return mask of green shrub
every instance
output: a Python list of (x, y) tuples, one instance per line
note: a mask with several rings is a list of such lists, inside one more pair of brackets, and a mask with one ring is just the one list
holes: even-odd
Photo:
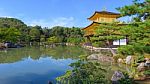
[(119, 80), (119, 84), (134, 84), (134, 79), (133, 78), (129, 78), (129, 75), (127, 73), (123, 73), (125, 77), (126, 78), (121, 78), (123, 79)]
[(94, 42), (93, 44), (92, 42), (92, 46), (96, 47), (100, 47), (99, 43), (98, 42)]
[(133, 55), (134, 53), (134, 47), (131, 45), (125, 45), (127, 46), (122, 46), (118, 48), (118, 53), (124, 55)]
[[(80, 60), (78, 61), (69, 65), (74, 68), (72, 69), (74, 70), (68, 71), (67, 71), (65, 75), (61, 76), (56, 78), (56, 80), (62, 84), (108, 84), (111, 82), (108, 80), (107, 80), (105, 75), (106, 71), (105, 69), (101, 68), (101, 64), (97, 62), (93, 62), (83, 61)], [(69, 80), (69, 83), (68, 82)]]
[(115, 54), (117, 55), (113, 56), (114, 61), (117, 62), (118, 59), (120, 58), (124, 59), (126, 57), (120, 54)]
[(68, 38), (67, 41), (69, 43), (79, 44), (83, 42), (84, 42), (84, 38), (80, 38), (82, 37), (78, 38)]
[(146, 75), (149, 75), (150, 77), (150, 70), (148, 70), (144, 71), (145, 76)]
[(141, 56), (138, 56), (138, 58), (137, 62), (142, 62), (146, 59), (145, 58), (143, 55), (139, 55)]
[(150, 46), (145, 46), (143, 50), (144, 50), (145, 53), (149, 53), (150, 55)]
[(97, 47), (104, 47), (105, 45), (105, 43), (103, 42), (94, 42), (93, 41), (92, 46)]

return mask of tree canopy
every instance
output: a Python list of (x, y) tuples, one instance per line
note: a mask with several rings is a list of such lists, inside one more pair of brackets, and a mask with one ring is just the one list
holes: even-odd
[(51, 40), (50, 39), (54, 37), (57, 38), (57, 41), (50, 41), (52, 42), (58, 42), (63, 43), (61, 42), (77, 43), (81, 43), (79, 42), (83, 41), (83, 33), (80, 28), (76, 27), (68, 28), (70, 27), (65, 27), (57, 26), (50, 28), (46, 27), (42, 28), (42, 27), (37, 25), (35, 26), (28, 26), (23, 22), (22, 21), (15, 18), (0, 18), (0, 42), (5, 42), (7, 41), (16, 43), (17, 42), (23, 42), (27, 43), (32, 42), (47, 42)]
[(134, 21), (137, 21), (135, 22), (139, 21), (146, 20), (150, 19), (150, 10), (149, 12), (150, 8), (150, 0), (143, 0), (145, 1), (139, 0), (133, 0), (133, 4), (122, 7), (116, 8), (121, 12), (122, 16), (136, 16), (134, 17)]
[[(127, 49), (125, 50), (129, 51), (132, 50), (133, 50), (133, 52), (131, 51), (130, 54), (133, 54), (137, 53), (141, 54), (148, 53), (150, 54), (150, 26), (150, 0), (144, 0), (143, 2), (140, 0), (134, 0), (132, 5), (121, 7), (117, 9), (121, 12), (122, 16), (134, 16), (133, 20), (129, 25), (123, 26), (122, 31), (121, 29), (122, 34), (127, 35), (129, 40), (129, 45), (121, 47), (119, 50), (120, 53), (125, 54), (125, 53), (122, 52), (127, 52), (123, 50)], [(127, 54), (128, 54), (130, 53), (126, 53)]]

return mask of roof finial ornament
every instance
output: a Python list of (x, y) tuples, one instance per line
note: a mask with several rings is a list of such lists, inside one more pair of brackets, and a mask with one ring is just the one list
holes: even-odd
[(106, 11), (106, 7), (103, 7), (103, 11)]

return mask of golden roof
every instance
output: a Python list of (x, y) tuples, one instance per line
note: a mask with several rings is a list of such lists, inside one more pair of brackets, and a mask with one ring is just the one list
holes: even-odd
[(84, 36), (94, 35), (95, 33), (96, 28), (100, 25), (100, 23), (94, 22), (93, 23), (86, 27), (81, 30), (84, 30), (85, 32)]
[(95, 11), (95, 13), (90, 17), (88, 19), (93, 21), (94, 20), (100, 17), (104, 17), (113, 18), (118, 18), (122, 16), (118, 13), (111, 12), (105, 11)]

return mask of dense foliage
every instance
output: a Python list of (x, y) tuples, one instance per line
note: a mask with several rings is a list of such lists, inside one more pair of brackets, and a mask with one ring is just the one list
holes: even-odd
[(96, 34), (90, 39), (94, 42), (102, 42), (106, 43), (105, 46), (110, 47), (111, 47), (112, 44), (111, 43), (112, 41), (126, 38), (125, 36), (120, 33), (120, 28), (122, 27), (118, 25), (118, 22), (113, 22), (115, 23), (102, 23), (98, 26), (97, 27), (96, 31), (95, 29)]
[(52, 39), (50, 43), (54, 43), (56, 42), (60, 43), (64, 42), (75, 43), (77, 44), (83, 41), (84, 41), (83, 38), (83, 32), (79, 29), (81, 28), (73, 27), (71, 28), (58, 26), (51, 28), (46, 28), (48, 27), (42, 28), (43, 27), (36, 25), (38, 26), (28, 26), (25, 24), (20, 20), (13, 18), (0, 18), (0, 42), (11, 42), (15, 43), (19, 42), (21, 43), (38, 42), (47, 42), (47, 40), (49, 44), (50, 39), (53, 38), (58, 38), (53, 40), (55, 40), (54, 42)]
[(70, 28), (66, 27), (55, 26), (57, 27), (52, 27), (54, 28), (50, 29), (50, 36), (54, 36), (58, 38), (58, 42), (62, 42), (75, 43), (80, 43), (84, 41), (83, 37), (83, 33), (80, 28), (74, 27)]
[(106, 78), (104, 74), (105, 74), (106, 70), (101, 68), (100, 63), (95, 62), (91, 62), (80, 60), (76, 62), (71, 64), (70, 66), (73, 67), (73, 70), (70, 71), (70, 70), (66, 72), (66, 74), (62, 76), (57, 78), (57, 82), (58, 81), (62, 84), (108, 84), (110, 83)]
[(124, 73), (125, 78), (122, 78), (120, 81), (119, 79), (119, 84), (135, 84), (134, 80), (131, 78), (130, 78), (128, 74), (124, 72), (123, 75)]
[(122, 16), (134, 16), (133, 21), (138, 22), (145, 20), (149, 20), (150, 18), (150, 10), (149, 12), (150, 8), (150, 0), (133, 0), (133, 4), (122, 7), (116, 8), (121, 12)]
[(25, 24), (20, 20), (13, 18), (0, 18), (0, 35), (1, 39), (0, 37), (0, 42), (9, 41), (15, 42), (23, 40), (26, 40), (23, 38), (21, 38), (27, 35), (28, 31), (27, 25)]
[(19, 37), (21, 36), (21, 33), (18, 29), (14, 28), (7, 28), (9, 29), (4, 28), (0, 28), (0, 35), (1, 39), (0, 37), (0, 42), (3, 41), (8, 41), (15, 42), (19, 41)]
[(23, 32), (27, 32), (27, 25), (23, 22), (20, 20), (13, 18), (0, 18), (0, 28), (14, 28), (18, 29)]
[(150, 76), (150, 70), (146, 70), (145, 72), (144, 70), (144, 74)]
[[(126, 6), (119, 8), (117, 9), (121, 12), (122, 16), (134, 16), (133, 20), (129, 25), (123, 26), (122, 26), (121, 30), (122, 34), (128, 36), (129, 44), (129, 45), (121, 47), (119, 50), (120, 53), (126, 55), (132, 54), (130, 55), (132, 55), (136, 53), (142, 54), (146, 53), (150, 54), (150, 26), (150, 5), (149, 7), (150, 3), (150, 0), (146, 0), (143, 2), (140, 0), (134, 0), (134, 3), (132, 5)], [(128, 51), (128, 53), (123, 53), (125, 52), (124, 50)]]

